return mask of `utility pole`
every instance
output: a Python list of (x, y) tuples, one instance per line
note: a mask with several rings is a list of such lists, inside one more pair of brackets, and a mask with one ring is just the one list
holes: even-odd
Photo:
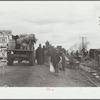
[(82, 48), (87, 49), (88, 41), (87, 43), (86, 37), (81, 37), (81, 48), (84, 49)]
[(82, 37), (82, 50), (84, 47), (84, 37)]
[(85, 38), (87, 37), (81, 37), (81, 42), (82, 40), (81, 44), (82, 43), (81, 47), (82, 49), (85, 48)]

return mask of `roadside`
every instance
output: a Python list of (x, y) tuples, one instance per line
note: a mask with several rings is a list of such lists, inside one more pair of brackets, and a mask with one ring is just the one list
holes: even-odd
[[(95, 68), (90, 67), (84, 64), (80, 64), (80, 70), (82, 71), (80, 71), (83, 75), (87, 77), (89, 81), (95, 85), (95, 86), (100, 87), (100, 74), (99, 70), (98, 70)], [(85, 71), (85, 75), (84, 73)]]
[(98, 62), (93, 59), (89, 59), (91, 60), (86, 60), (80, 63), (83, 65), (94, 69), (96, 70), (100, 69), (98, 67)]
[(6, 86), (13, 87), (95, 87), (95, 85), (89, 81), (87, 77), (86, 77), (81, 73), (77, 70), (68, 68), (67, 67), (65, 72), (61, 71), (60, 70), (59, 76), (55, 76), (54, 73), (51, 73), (49, 67), (42, 65), (28, 66), (28, 63), (26, 62), (23, 63), (19, 64), (16, 63), (12, 66), (5, 66), (5, 73), (3, 77), (2, 72), (2, 67), (0, 67), (0, 86), (2, 87), (6, 85)]

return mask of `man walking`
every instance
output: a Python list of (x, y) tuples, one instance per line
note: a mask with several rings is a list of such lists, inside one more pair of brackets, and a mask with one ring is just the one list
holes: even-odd
[(55, 69), (55, 75), (57, 76), (59, 72), (58, 73), (59, 67), (58, 69), (58, 64), (60, 60), (59, 50), (58, 52), (58, 50), (54, 48), (52, 53), (51, 60), (52, 63)]

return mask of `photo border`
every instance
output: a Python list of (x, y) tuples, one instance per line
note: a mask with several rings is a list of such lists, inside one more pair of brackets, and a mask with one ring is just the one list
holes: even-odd
[[(89, 99), (93, 100), (97, 99), (96, 100), (100, 99), (100, 88), (96, 89), (98, 88), (88, 88), (88, 90), (85, 86), (85, 88), (83, 87), (79, 88), (81, 87), (78, 88), (78, 87), (71, 88), (73, 87), (67, 87), (67, 92), (64, 86), (63, 89), (61, 86), (60, 88), (54, 87), (50, 87), (51, 88), (55, 90), (53, 91), (48, 91), (46, 90), (48, 87), (42, 87), (44, 88), (38, 87), (40, 88), (35, 87), (34, 89), (34, 87), (28, 88), (30, 87), (25, 88), (21, 87), (21, 88), (12, 87), (14, 88), (10, 87), (1, 87), (0, 95), (0, 99), (6, 100), (10, 99), (15, 100), (19, 99), (20, 100), (20, 99), (27, 100), (32, 99), (30, 100), (35, 100), (35, 99), (39, 100), (44, 99), (49, 100), (53, 99), (51, 100), (55, 99), (60, 100), (66, 100), (64, 99), (69, 100), (89, 100)], [(34, 1), (58, 1), (56, 2), (63, 1), (73, 1), (71, 2), (76, 1), (100, 1), (98, 0), (0, 0), (1, 1), (24, 1), (22, 2), (27, 1), (27, 2)], [(26, 98), (25, 95), (28, 94), (28, 95)], [(94, 91), (95, 93), (93, 96)], [(38, 94), (38, 95), (36, 94), (37, 92)]]

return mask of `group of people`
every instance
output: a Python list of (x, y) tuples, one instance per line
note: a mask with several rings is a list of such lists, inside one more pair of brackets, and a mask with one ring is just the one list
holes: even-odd
[(65, 71), (66, 65), (67, 67), (66, 60), (66, 50), (64, 48), (60, 49), (58, 49), (58, 48), (51, 45), (49, 45), (51, 44), (47, 41), (43, 47), (42, 47), (40, 43), (39, 46), (36, 50), (36, 54), (37, 64), (41, 65), (44, 64), (45, 64), (45, 65), (50, 67), (50, 64), (51, 62), (55, 70), (55, 75), (58, 75), (59, 73), (59, 69), (63, 71)]
[(41, 44), (39, 44), (39, 46), (36, 51), (36, 54), (37, 64), (41, 65), (44, 64), (44, 56), (43, 58), (44, 54), (44, 46), (42, 49)]

